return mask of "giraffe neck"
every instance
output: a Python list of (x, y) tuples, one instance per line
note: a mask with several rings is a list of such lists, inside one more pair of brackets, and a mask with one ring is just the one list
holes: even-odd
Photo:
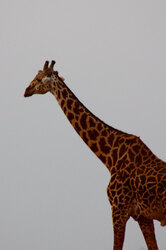
[(115, 172), (119, 165), (116, 163), (122, 161), (121, 163), (124, 164), (130, 161), (129, 156), (134, 159), (134, 152), (132, 149), (129, 155), (129, 145), (137, 145), (138, 137), (122, 132), (106, 124), (90, 112), (78, 99), (61, 79), (52, 84), (51, 92), (54, 95), (66, 116), (74, 128), (87, 145), (106, 166), (111, 173), (111, 174)]

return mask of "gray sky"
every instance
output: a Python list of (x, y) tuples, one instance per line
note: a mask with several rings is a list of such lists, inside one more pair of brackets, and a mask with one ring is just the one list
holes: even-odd
[[(165, 71), (166, 59), (166, 1), (157, 0), (123, 1), (101, 0), (72, 0), (68, 1), (60, 0), (34, 1), (17, 0), (13, 1), (2, 0), (0, 4), (0, 28), (1, 32), (0, 43), (0, 65), (1, 69), (0, 100), (1, 117), (0, 142), (1, 161), (0, 174), (0, 250), (7, 250), (94, 250), (111, 250), (113, 243), (113, 236), (111, 210), (106, 193), (106, 188), (109, 182), (110, 176), (104, 165), (98, 160), (78, 136), (67, 120), (53, 96), (49, 94), (25, 99), (23, 96), (24, 90), (43, 64), (46, 59), (55, 59), (57, 63), (56, 68), (65, 78), (66, 83), (83, 103), (96, 115), (109, 124), (121, 130), (141, 136), (144, 141), (158, 157), (166, 161), (166, 119), (165, 115), (166, 97)], [(124, 250), (137, 250), (146, 249), (145, 242), (136, 222), (130, 219), (127, 224)], [(157, 221), (155, 226), (159, 249), (164, 250), (165, 246), (166, 228), (162, 228)]]

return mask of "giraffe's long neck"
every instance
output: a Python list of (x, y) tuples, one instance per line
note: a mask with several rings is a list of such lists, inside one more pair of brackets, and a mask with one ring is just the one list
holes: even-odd
[(107, 125), (90, 112), (77, 98), (67, 86), (64, 82), (59, 79), (56, 83), (53, 83), (52, 87), (51, 92), (55, 97), (70, 122), (80, 136), (89, 147), (106, 166), (111, 173), (117, 170), (117, 162), (121, 162), (119, 161), (122, 160), (121, 164), (126, 164), (124, 163), (130, 161), (129, 157), (133, 158), (134, 162), (134, 153), (133, 148), (130, 153), (128, 145), (133, 144), (131, 145), (137, 144), (138, 137), (120, 131), (113, 128)]

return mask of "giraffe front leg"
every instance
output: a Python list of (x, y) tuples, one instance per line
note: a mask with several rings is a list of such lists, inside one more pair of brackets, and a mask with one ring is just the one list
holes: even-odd
[(144, 217), (140, 217), (138, 220), (139, 225), (144, 236), (147, 246), (149, 250), (158, 250), (158, 248), (155, 235), (153, 220), (148, 219)]
[(112, 217), (113, 221), (114, 239), (114, 243), (113, 250), (122, 250), (123, 246), (125, 233), (125, 229), (126, 223), (129, 217), (128, 214), (127, 209), (122, 208), (112, 207)]

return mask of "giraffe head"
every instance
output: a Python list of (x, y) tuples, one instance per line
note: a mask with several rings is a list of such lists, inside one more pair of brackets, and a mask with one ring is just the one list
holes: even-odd
[(38, 74), (35, 77), (30, 84), (26, 89), (24, 95), (26, 97), (32, 96), (34, 94), (44, 94), (50, 91), (51, 85), (51, 83), (56, 81), (56, 77), (58, 80), (58, 72), (53, 70), (53, 69), (55, 62), (56, 61), (52, 61), (49, 67), (49, 61), (46, 61), (44, 65), (43, 70), (39, 70)]

